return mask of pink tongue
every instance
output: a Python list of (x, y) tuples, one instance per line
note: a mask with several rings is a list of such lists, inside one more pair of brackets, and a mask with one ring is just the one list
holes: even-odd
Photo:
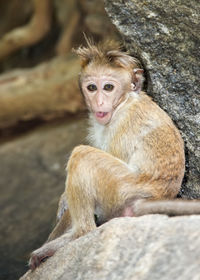
[(102, 118), (108, 113), (106, 112), (96, 112), (96, 116), (100, 118)]

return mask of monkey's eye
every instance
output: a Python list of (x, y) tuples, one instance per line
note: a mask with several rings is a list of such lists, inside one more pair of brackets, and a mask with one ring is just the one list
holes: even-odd
[(87, 86), (87, 89), (92, 92), (97, 90), (97, 86), (95, 84), (91, 84)]
[(103, 89), (107, 91), (112, 91), (114, 88), (115, 87), (111, 84), (105, 84)]

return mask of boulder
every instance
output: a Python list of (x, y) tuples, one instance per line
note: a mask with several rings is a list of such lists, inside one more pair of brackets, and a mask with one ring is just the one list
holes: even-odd
[(124, 1), (120, 0), (105, 0), (106, 9), (109, 16), (120, 32), (123, 37), (128, 50), (141, 61), (146, 71), (147, 91), (153, 98), (172, 118), (180, 130), (185, 141), (186, 163), (186, 173), (184, 183), (180, 193), (181, 197), (200, 198), (200, 106), (200, 58), (199, 54), (200, 36), (199, 30), (200, 14), (200, 2), (197, 0), (191, 0), (189, 4), (187, 0), (156, 0), (152, 1), (140, 0), (128, 0)]
[(29, 271), (19, 280), (41, 280), (45, 279), (52, 280), (108, 280), (137, 280), (156, 279), (169, 280), (174, 279), (178, 280), (199, 279), (200, 271), (200, 267), (199, 263), (200, 257), (200, 253), (199, 249), (200, 243), (200, 216), (190, 216), (170, 218), (163, 215), (148, 215), (136, 218), (117, 218), (112, 220), (86, 235), (66, 245), (62, 248), (52, 257), (38, 267), (34, 272)]

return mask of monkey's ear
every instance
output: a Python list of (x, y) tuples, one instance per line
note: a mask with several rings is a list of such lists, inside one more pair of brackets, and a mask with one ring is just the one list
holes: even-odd
[(144, 79), (143, 74), (144, 70), (142, 69), (136, 68), (133, 70), (132, 83), (132, 90), (135, 92), (139, 93), (142, 89), (142, 87)]

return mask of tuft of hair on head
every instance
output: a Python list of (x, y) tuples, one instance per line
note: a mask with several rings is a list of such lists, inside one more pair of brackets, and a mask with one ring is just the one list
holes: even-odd
[(140, 62), (135, 58), (131, 56), (126, 52), (121, 51), (122, 47), (118, 42), (117, 42), (113, 40), (107, 40), (97, 44), (94, 43), (92, 39), (89, 39), (85, 37), (87, 46), (85, 47), (80, 46), (77, 50), (72, 50), (79, 56), (81, 60), (81, 64), (82, 68), (84, 68), (90, 64), (109, 65), (113, 67), (119, 67), (123, 68), (128, 69), (140, 68), (141, 66)]

